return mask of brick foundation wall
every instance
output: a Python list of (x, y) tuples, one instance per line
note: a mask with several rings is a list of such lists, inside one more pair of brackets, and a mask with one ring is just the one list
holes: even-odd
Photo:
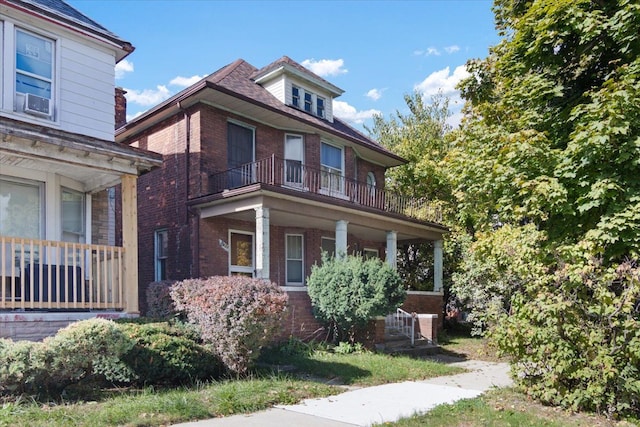
[(442, 293), (432, 292), (409, 291), (406, 299), (401, 308), (409, 313), (426, 314), (434, 314), (438, 315), (437, 325), (439, 330), (443, 327), (444, 313), (444, 297)]
[(277, 337), (276, 341), (282, 341), (286, 340), (290, 337), (295, 337), (305, 341), (316, 339), (326, 339), (326, 328), (314, 318), (310, 299), (306, 290), (301, 288), (300, 290), (285, 290), (289, 298), (288, 310), (283, 320), (282, 329), (282, 333)]

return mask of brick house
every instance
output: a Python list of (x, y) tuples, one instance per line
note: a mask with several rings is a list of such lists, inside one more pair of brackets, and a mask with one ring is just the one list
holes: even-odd
[(420, 311), (442, 313), (442, 238), (447, 228), (440, 224), (439, 211), (424, 201), (412, 199), (385, 191), (385, 171), (406, 161), (333, 116), (332, 100), (342, 94), (342, 90), (287, 57), (283, 57), (260, 70), (240, 59), (222, 68), (131, 121), (116, 131), (116, 141), (135, 147), (163, 154), (163, 167), (140, 177), (138, 190), (140, 263), (139, 278), (141, 299), (148, 283), (165, 279), (180, 279), (216, 275), (241, 274), (271, 280), (284, 288), (289, 295), (292, 309), (284, 332), (305, 338), (317, 330), (304, 284), (313, 264), (320, 261), (322, 250), (337, 254), (354, 253), (383, 258), (395, 266), (397, 244), (407, 241), (435, 241), (434, 291), (428, 293)]
[[(18, 339), (39, 339), (76, 320), (96, 316), (114, 317), (138, 315), (137, 214), (136, 187), (139, 174), (161, 165), (161, 156), (115, 142), (115, 65), (133, 51), (131, 44), (115, 35), (61, 0), (0, 0), (0, 268), (0, 336)], [(115, 216), (115, 196), (122, 208), (122, 219)], [(115, 234), (115, 221), (122, 222), (122, 237)], [(116, 197), (115, 185), (122, 187)]]

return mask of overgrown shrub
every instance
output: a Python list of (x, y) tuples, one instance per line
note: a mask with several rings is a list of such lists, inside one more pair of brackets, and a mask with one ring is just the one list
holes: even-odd
[(166, 322), (158, 323), (136, 323), (128, 322), (119, 324), (119, 327), (134, 344), (132, 348), (122, 357), (123, 362), (134, 372), (138, 385), (172, 385), (189, 383), (199, 380), (207, 380), (218, 377), (222, 371), (221, 361), (208, 349), (197, 342), (192, 330), (180, 325), (172, 325)]
[(176, 313), (173, 301), (170, 294), (171, 287), (176, 281), (166, 280), (161, 281), (152, 282), (147, 285), (146, 292), (146, 309), (145, 316), (149, 318), (161, 320), (167, 320), (175, 317)]
[(576, 410), (593, 410), (612, 417), (620, 415), (640, 416), (640, 268), (628, 262), (612, 267), (604, 267), (598, 261), (590, 260), (563, 266), (558, 269), (554, 279), (544, 284), (533, 282), (520, 294), (513, 299), (511, 314), (503, 316), (490, 333), (502, 351), (513, 357), (512, 368), (516, 382), (532, 396), (544, 402)]
[(344, 259), (332, 258), (323, 255), (322, 264), (312, 266), (312, 272), (307, 282), (308, 292), (316, 317), (320, 320), (329, 324), (334, 333), (334, 342), (347, 340), (353, 344), (357, 330), (364, 328), (372, 318), (388, 314), (400, 306), (406, 297), (406, 293), (399, 275), (393, 268), (379, 259), (365, 259), (359, 256), (348, 256)]
[(4, 339), (0, 339), (0, 394), (12, 394), (16, 395), (25, 394), (37, 394), (44, 391), (45, 383), (40, 379), (47, 374), (48, 368), (46, 364), (46, 357), (43, 344), (39, 342), (21, 341), (15, 342), (11, 340)]
[(202, 338), (222, 361), (227, 369), (236, 374), (246, 374), (250, 366), (258, 356), (260, 349), (274, 338), (281, 324), (281, 317), (286, 308), (288, 297), (276, 284), (240, 276), (215, 276), (202, 279), (190, 279), (174, 284), (171, 294), (177, 310), (185, 313), (188, 319), (200, 327)]
[(63, 387), (90, 377), (101, 376), (108, 381), (129, 382), (136, 378), (133, 373), (122, 361), (122, 356), (132, 349), (133, 343), (120, 329), (114, 321), (97, 318), (94, 318), (73, 323), (62, 329), (55, 336), (44, 339), (43, 343), (49, 356), (50, 374), (51, 388)]

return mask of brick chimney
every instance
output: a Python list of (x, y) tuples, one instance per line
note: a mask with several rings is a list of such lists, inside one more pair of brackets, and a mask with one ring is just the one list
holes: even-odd
[(115, 87), (115, 129), (122, 127), (127, 121), (126, 117), (127, 109), (127, 101), (125, 97), (126, 91), (119, 87)]

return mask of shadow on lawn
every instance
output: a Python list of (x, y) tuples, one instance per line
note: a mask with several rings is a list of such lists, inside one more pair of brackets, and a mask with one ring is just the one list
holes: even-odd
[(322, 361), (299, 356), (292, 358), (281, 364), (271, 362), (267, 364), (261, 363), (261, 367), (268, 369), (277, 374), (290, 374), (305, 380), (313, 381), (331, 385), (349, 385), (358, 382), (358, 380), (371, 376), (373, 372), (346, 363), (327, 361)]

